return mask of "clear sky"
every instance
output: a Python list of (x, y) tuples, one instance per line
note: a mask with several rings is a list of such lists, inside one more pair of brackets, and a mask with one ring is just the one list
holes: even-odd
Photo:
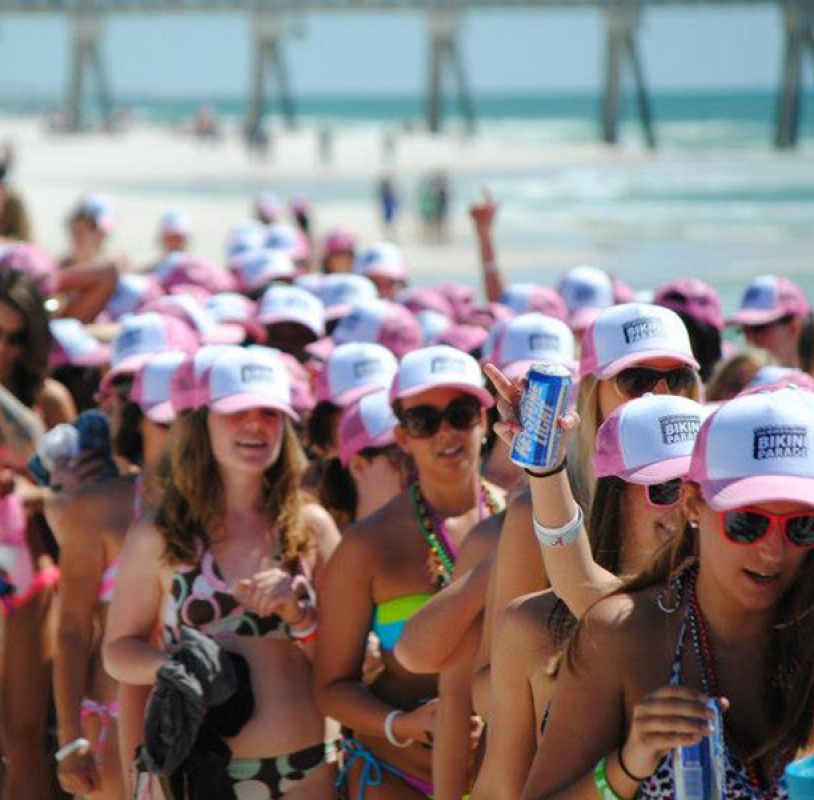
[[(244, 94), (248, 82), (250, 54), (247, 17), (239, 15), (154, 15), (150, 16), (122, 15), (106, 21), (104, 51), (116, 94), (223, 96)], [(663, 8), (645, 12), (640, 37), (648, 81), (654, 90), (714, 88), (775, 88), (779, 80), (782, 50), (782, 23), (777, 6)], [(573, 11), (538, 9), (472, 13), (464, 18), (461, 41), (470, 78), (476, 91), (520, 91), (599, 90), (603, 59), (603, 29), (601, 13), (591, 10)], [(286, 44), (293, 87), (300, 94), (422, 93), (426, 65), (426, 24), (420, 13), (337, 12), (292, 19), (288, 27), (295, 33)], [(50, 95), (61, 93), (66, 81), (68, 58), (68, 28), (63, 17), (0, 15), (0, 94), (5, 96)], [(812, 75), (811, 62), (806, 62), (807, 77)]]

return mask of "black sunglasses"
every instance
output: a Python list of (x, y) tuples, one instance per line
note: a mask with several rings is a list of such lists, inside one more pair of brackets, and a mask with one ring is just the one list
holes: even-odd
[(682, 482), (681, 478), (677, 478), (661, 483), (646, 486), (646, 495), (648, 504), (653, 507), (662, 508), (667, 508), (675, 506), (680, 501)]
[(683, 366), (668, 370), (659, 370), (649, 367), (638, 366), (625, 369), (615, 376), (615, 383), (621, 393), (630, 398), (636, 398), (654, 390), (660, 382), (664, 380), (671, 394), (688, 396), (696, 385), (697, 379), (696, 372), (689, 367)]
[(431, 437), (437, 433), (445, 419), (454, 430), (468, 430), (475, 426), (481, 418), (482, 406), (478, 399), (471, 395), (458, 398), (449, 403), (445, 408), (441, 409), (431, 405), (423, 405), (400, 411), (398, 415), (399, 422), (409, 437), (418, 439)]

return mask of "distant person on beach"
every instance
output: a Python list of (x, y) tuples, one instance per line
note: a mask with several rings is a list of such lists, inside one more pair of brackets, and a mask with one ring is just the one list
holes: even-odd
[(0, 151), (0, 238), (28, 241), (32, 239), (31, 225), (27, 211), (22, 199), (18, 192), (9, 184), (8, 180), (13, 162), (13, 148), (7, 143)]
[(220, 139), (222, 135), (220, 121), (214, 108), (209, 105), (202, 105), (193, 117), (192, 126), (193, 135), (199, 139), (211, 141), (216, 141)]
[(383, 177), (380, 182), (378, 190), (382, 222), (385, 230), (388, 235), (392, 235), (394, 230), (399, 206), (399, 202), (395, 186), (391, 178), (387, 177)]
[(182, 252), (187, 250), (191, 236), (192, 220), (190, 215), (187, 211), (179, 209), (165, 211), (161, 218), (159, 228), (159, 235), (162, 251), (164, 255), (176, 252)]

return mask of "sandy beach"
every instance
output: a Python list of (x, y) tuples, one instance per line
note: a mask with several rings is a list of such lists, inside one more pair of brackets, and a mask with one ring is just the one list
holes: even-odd
[[(187, 208), (194, 218), (195, 252), (220, 261), (228, 228), (248, 216), (253, 196), (262, 189), (276, 191), (284, 201), (300, 193), (312, 200), (317, 233), (340, 224), (356, 230), (362, 242), (371, 242), (382, 236), (375, 199), (375, 184), (386, 173), (400, 186), (412, 188), (421, 175), (438, 168), (447, 171), (454, 194), (457, 182), (479, 175), (523, 176), (566, 165), (594, 165), (641, 160), (635, 152), (622, 153), (599, 145), (570, 146), (507, 142), (481, 134), (471, 139), (452, 132), (433, 137), (419, 131), (397, 136), (393, 161), (386, 163), (382, 132), (370, 127), (351, 127), (333, 132), (331, 164), (320, 163), (318, 131), (306, 129), (278, 133), (268, 157), (250, 156), (236, 133), (228, 132), (220, 142), (204, 142), (166, 128), (143, 126), (115, 135), (91, 133), (78, 136), (55, 135), (46, 131), (37, 118), (0, 118), (0, 140), (14, 143), (17, 156), (12, 181), (22, 192), (32, 212), (37, 239), (48, 251), (59, 255), (65, 247), (64, 216), (82, 192), (103, 192), (113, 203), (117, 219), (112, 248), (127, 253), (137, 266), (154, 257), (157, 219), (166, 208)], [(448, 242), (442, 245), (424, 243), (413, 198), (406, 199), (397, 230), (398, 241), (405, 246), (418, 284), (439, 276), (477, 281), (477, 259), (468, 219), (462, 208), (471, 199), (458, 196), (458, 212), (452, 216)], [(541, 279), (553, 278), (567, 264), (599, 260), (607, 254), (592, 247), (538, 249), (516, 248), (502, 240), (501, 257), (508, 272), (541, 269)]]

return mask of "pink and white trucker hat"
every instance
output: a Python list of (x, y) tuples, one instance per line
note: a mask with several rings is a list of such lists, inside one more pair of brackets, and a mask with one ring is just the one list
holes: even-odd
[(162, 236), (173, 235), (185, 238), (190, 238), (192, 227), (192, 218), (188, 211), (181, 209), (171, 209), (162, 214), (159, 225), (159, 231)]
[(342, 465), (346, 466), (351, 456), (368, 448), (382, 448), (395, 443), (394, 430), (398, 423), (391, 406), (387, 390), (374, 392), (363, 397), (343, 411), (338, 431), (339, 455)]
[(248, 251), (262, 249), (266, 227), (256, 220), (247, 220), (231, 228), (227, 236), (226, 249), (226, 261), (231, 263), (231, 259), (240, 254)]
[(466, 322), (466, 316), (475, 304), (476, 293), (473, 287), (465, 284), (450, 282), (445, 282), (434, 286), (435, 291), (448, 300), (452, 307), (455, 321), (460, 322)]
[(530, 365), (536, 362), (552, 362), (566, 365), (573, 369), (575, 365), (575, 346), (573, 333), (565, 322), (536, 312), (520, 315), (500, 326), (490, 344), (489, 358), (493, 362), (512, 379), (525, 375)]
[(500, 302), (508, 307), (517, 314), (524, 314), (532, 312), (538, 312), (565, 322), (568, 318), (568, 310), (562, 297), (552, 288), (532, 283), (513, 283), (506, 288), (500, 298)]
[(423, 311), (429, 310), (443, 315), (454, 322), (455, 312), (450, 301), (438, 291), (431, 287), (407, 287), (398, 292), (395, 300), (416, 315)]
[(789, 279), (772, 275), (765, 275), (754, 278), (744, 293), (739, 310), (727, 321), (731, 324), (750, 325), (761, 325), (774, 322), (786, 316), (804, 317), (810, 313), (811, 307), (803, 291)]
[(437, 343), (450, 346), (475, 356), (479, 357), (482, 348), (488, 337), (488, 332), (481, 326), (462, 324), (452, 324), (443, 331), (437, 339)]
[(217, 357), (205, 375), (206, 403), (211, 410), (223, 414), (233, 414), (257, 408), (278, 410), (297, 421), (298, 417), (292, 406), (290, 380), (284, 362), (272, 351), (253, 348), (232, 350)]
[(377, 390), (390, 389), (398, 364), (396, 358), (390, 350), (379, 344), (355, 342), (339, 345), (330, 354), (317, 378), (316, 389), (316, 402), (329, 402), (340, 407), (346, 407), (365, 395)]
[(325, 332), (325, 321), (323, 303), (310, 292), (297, 286), (273, 285), (267, 289), (258, 302), (257, 320), (260, 324), (267, 325), (286, 322), (297, 323), (307, 328), (318, 338), (322, 337)]
[(204, 306), (188, 294), (174, 294), (162, 297), (146, 305), (144, 311), (154, 311), (164, 316), (169, 316), (177, 318), (187, 323), (195, 331), (203, 344), (239, 344), (245, 339), (245, 328), (240, 325), (231, 323), (217, 323)]
[(387, 278), (398, 281), (404, 281), (408, 279), (409, 271), (406, 259), (401, 248), (391, 242), (379, 242), (361, 251), (356, 255), (352, 269), (354, 273), (370, 277), (375, 276)]
[(324, 242), (324, 248), (326, 255), (345, 253), (353, 254), (357, 245), (356, 235), (350, 230), (343, 228), (335, 228), (326, 235)]
[(229, 345), (204, 345), (197, 350), (194, 355), (189, 355), (173, 374), (170, 383), (170, 399), (175, 413), (196, 409), (206, 404), (206, 393), (204, 378), (206, 373), (218, 357), (231, 351), (241, 351), (240, 347)]
[(325, 275), (316, 293), (323, 303), (325, 307), (326, 320), (335, 320), (349, 313), (355, 305), (376, 299), (379, 295), (374, 283), (364, 276), (351, 273), (335, 273)]
[(484, 386), (484, 379), (477, 361), (472, 356), (445, 345), (438, 345), (410, 352), (402, 359), (390, 390), (390, 402), (409, 397), (434, 388), (453, 388), (471, 394), (478, 398), (485, 407), (491, 407), (494, 403), (493, 397)]
[(114, 321), (125, 315), (135, 313), (146, 304), (162, 296), (164, 292), (157, 280), (153, 276), (133, 273), (119, 274), (116, 290), (106, 306), (105, 311)]
[(613, 377), (626, 368), (650, 359), (670, 358), (698, 369), (698, 364), (693, 355), (686, 327), (676, 313), (664, 307), (644, 304), (624, 304), (605, 309), (584, 334), (580, 358), (580, 376), (591, 374), (602, 380)]
[(248, 349), (250, 351), (257, 349), (262, 352), (271, 351), (282, 361), (287, 370), (291, 386), (291, 405), (298, 414), (313, 410), (316, 404), (311, 378), (307, 369), (292, 355), (275, 348), (267, 348), (262, 345), (250, 345)]
[(201, 258), (182, 251), (175, 251), (166, 255), (155, 268), (153, 273), (164, 289), (168, 291), (177, 285), (201, 287), (210, 293), (235, 290), (236, 286), (234, 276), (220, 266)]
[(105, 374), (101, 386), (102, 390), (107, 390), (115, 378), (121, 375), (132, 374), (155, 354), (168, 350), (180, 350), (192, 354), (198, 347), (200, 343), (198, 335), (188, 324), (177, 318), (153, 312), (140, 314), (127, 316), (121, 319), (121, 327), (112, 344), (111, 353), (112, 369)]
[(702, 405), (690, 399), (677, 396), (648, 394), (640, 398), (634, 399), (617, 408), (600, 427), (597, 433), (594, 461), (596, 477), (617, 476), (628, 482), (642, 484), (657, 484), (686, 475), (690, 467), (690, 461), (698, 432), (708, 412)]
[(685, 278), (673, 281), (659, 288), (654, 294), (653, 303), (685, 314), (709, 325), (720, 331), (724, 330), (724, 319), (719, 296), (715, 289), (705, 282), (695, 278)]
[(153, 422), (159, 424), (169, 424), (175, 417), (175, 410), (171, 401), (171, 381), (174, 374), (187, 359), (189, 355), (181, 351), (169, 351), (154, 355), (136, 371), (130, 397), (133, 402), (137, 403), (145, 415)]
[(85, 195), (80, 199), (71, 216), (74, 217), (82, 216), (91, 219), (98, 230), (106, 234), (111, 234), (115, 226), (115, 220), (111, 204), (107, 198), (95, 193), (91, 193)]
[(285, 252), (295, 263), (309, 258), (311, 249), (309, 240), (299, 228), (286, 224), (279, 223), (267, 226), (264, 238), (264, 248)]
[(254, 204), (255, 215), (265, 223), (270, 224), (276, 222), (282, 214), (284, 210), (284, 206), (282, 202), (275, 193), (268, 191), (263, 191), (256, 196)]
[(256, 292), (265, 288), (274, 281), (291, 281), (297, 276), (298, 271), (292, 259), (284, 252), (278, 250), (262, 249), (246, 251), (237, 255), (230, 260), (229, 266), (235, 276), (238, 290), (245, 292)]
[(446, 330), (455, 325), (450, 318), (434, 310), (426, 309), (416, 313), (416, 317), (422, 329), (423, 342), (428, 346), (438, 344), (440, 338)]
[(768, 502), (798, 502), (811, 506), (814, 502), (814, 393), (787, 386), (776, 391), (763, 391), (739, 396), (719, 407), (702, 426), (693, 455), (688, 478), (700, 485), (703, 496), (710, 507), (719, 511)]
[(568, 321), (573, 330), (582, 331), (593, 322), (601, 310), (612, 306), (615, 302), (615, 293), (613, 281), (605, 271), (589, 265), (581, 265), (568, 270), (562, 277), (558, 286), (558, 290), (568, 310)]
[(335, 342), (341, 344), (353, 341), (377, 343), (386, 347), (399, 357), (422, 346), (423, 336), (420, 324), (414, 315), (401, 305), (390, 301), (377, 299), (358, 304), (339, 322), (332, 335)]
[(49, 321), (49, 326), (53, 341), (53, 345), (49, 361), (50, 368), (54, 369), (62, 366), (95, 367), (108, 363), (111, 358), (111, 348), (107, 345), (103, 344), (92, 335), (79, 320), (70, 318), (60, 318)]
[(47, 296), (55, 292), (59, 281), (59, 268), (56, 263), (44, 250), (28, 242), (14, 242), (0, 246), (0, 269), (6, 270), (11, 269), (26, 273), (38, 286), (43, 293)]
[(462, 324), (479, 325), (488, 331), (496, 324), (502, 322), (507, 321), (513, 318), (516, 314), (509, 308), (501, 303), (489, 302), (482, 305), (471, 307), (463, 316), (459, 318)]

